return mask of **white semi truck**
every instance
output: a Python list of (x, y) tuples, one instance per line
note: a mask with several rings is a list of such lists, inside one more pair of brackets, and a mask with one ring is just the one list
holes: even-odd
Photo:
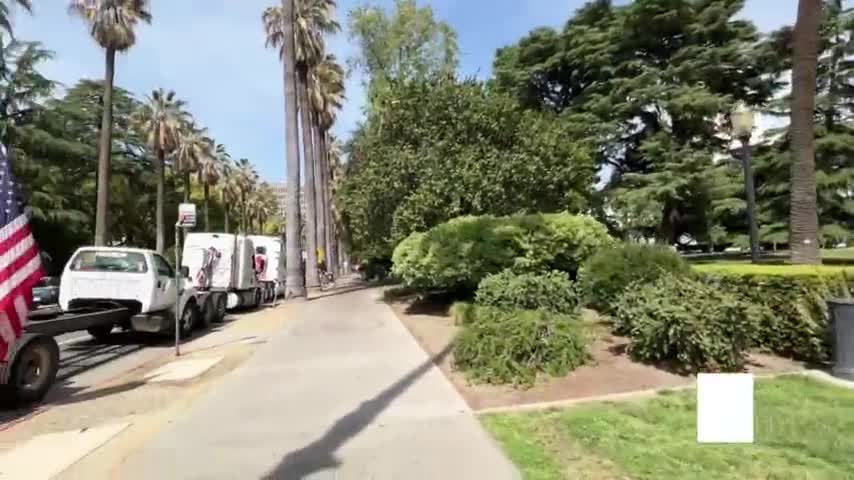
[(5, 386), (16, 399), (27, 402), (40, 401), (55, 380), (59, 362), (59, 349), (54, 336), (75, 331), (85, 330), (98, 340), (105, 340), (117, 326), (126, 330), (172, 335), (175, 331), (176, 311), (181, 336), (187, 338), (195, 327), (224, 320), (226, 308), (226, 294), (218, 292), (198, 291), (190, 284), (185, 268), (180, 278), (165, 258), (153, 251), (127, 248), (85, 247), (77, 250), (65, 267), (61, 278), (59, 299), (60, 311), (35, 311), (29, 316), (24, 335), (16, 341), (5, 363), (0, 363), (0, 386)]
[(227, 294), (227, 309), (258, 307), (263, 302), (264, 291), (256, 276), (254, 268), (255, 248), (252, 239), (245, 235), (218, 233), (194, 233), (187, 234), (182, 251), (181, 265), (187, 267), (190, 278), (196, 290), (203, 292), (217, 292)]
[[(263, 256), (264, 260), (264, 265), (260, 269), (256, 268), (257, 277), (264, 290), (264, 301), (268, 302), (273, 301), (284, 293), (284, 289), (286, 276), (286, 270), (284, 246), (282, 239), (274, 236), (250, 236), (255, 248), (256, 256)], [(259, 264), (256, 259), (256, 266)]]

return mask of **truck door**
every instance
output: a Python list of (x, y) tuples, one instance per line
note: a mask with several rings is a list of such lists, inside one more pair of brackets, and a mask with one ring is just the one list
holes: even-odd
[(156, 278), (156, 283), (154, 293), (155, 297), (153, 301), (153, 310), (158, 311), (173, 307), (178, 297), (177, 287), (175, 279), (175, 274), (174, 270), (168, 262), (161, 256), (157, 254), (153, 254), (154, 263)]

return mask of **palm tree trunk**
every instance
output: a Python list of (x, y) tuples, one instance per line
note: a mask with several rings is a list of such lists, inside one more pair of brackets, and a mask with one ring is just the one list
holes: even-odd
[(191, 197), (191, 172), (188, 170), (184, 172), (184, 203), (190, 203)]
[(165, 221), (164, 217), (165, 203), (165, 152), (159, 149), (157, 150), (157, 159), (155, 162), (155, 169), (157, 186), (156, 189), (156, 210), (155, 214), (156, 232), (156, 252), (162, 255), (165, 249)]
[(329, 250), (326, 241), (326, 213), (324, 193), (324, 172), (322, 159), (324, 155), (324, 150), (320, 139), (317, 114), (313, 109), (309, 108), (311, 137), (314, 147), (315, 183), (316, 229), (316, 239), (319, 251), (323, 252), (324, 259), (328, 269), (329, 261)]
[(326, 241), (330, 262), (330, 270), (335, 277), (340, 273), (340, 260), (338, 255), (337, 234), (337, 227), (335, 223), (335, 217), (333, 214), (333, 204), (334, 200), (331, 195), (332, 170), (329, 161), (329, 152), (328, 131), (322, 131), (320, 137), (323, 150), (325, 153), (323, 157), (324, 175), (324, 203), (326, 210), (325, 216), (326, 222)]
[(306, 267), (305, 276), (307, 289), (311, 292), (319, 287), (319, 278), (317, 270), (317, 252), (318, 240), (316, 228), (317, 212), (315, 181), (316, 173), (314, 151), (312, 139), (312, 125), (310, 113), (309, 100), (307, 94), (307, 73), (304, 67), (299, 67), (298, 89), (300, 117), (302, 129), (303, 149), (303, 158), (306, 171), (304, 180), (306, 212), (305, 218), (306, 228)]
[(112, 104), (113, 86), (115, 71), (115, 48), (106, 48), (106, 64), (105, 73), (102, 122), (100, 136), (97, 188), (95, 235), (94, 242), (96, 246), (105, 246), (108, 236), (107, 227), (107, 212), (109, 204), (109, 184), (112, 136)]
[(286, 154), (286, 197), (285, 201), (286, 233), (285, 237), (286, 249), (286, 274), (285, 299), (288, 300), (306, 296), (301, 254), (302, 246), (300, 212), (300, 171), (297, 102), (295, 65), (296, 61), (294, 30), (294, 0), (282, 0), (282, 10), (284, 20), (283, 31), (283, 76)]
[(204, 214), (204, 224), (206, 232), (211, 230), (209, 218), (209, 198), (210, 194), (209, 189), (209, 185), (206, 183), (204, 183), (203, 186), (204, 204), (203, 202)]
[(792, 263), (801, 264), (817, 264), (821, 263), (819, 250), (814, 141), (814, 121), (818, 49), (818, 31), (822, 5), (821, 0), (800, 0), (793, 41), (794, 57), (792, 80), (791, 139), (793, 159), (791, 170), (790, 241)]
[(222, 197), (222, 201), (224, 213), (224, 233), (229, 233), (229, 226), (230, 222), (229, 217), (229, 211), (230, 209), (228, 205), (225, 200), (225, 195), (223, 192)]

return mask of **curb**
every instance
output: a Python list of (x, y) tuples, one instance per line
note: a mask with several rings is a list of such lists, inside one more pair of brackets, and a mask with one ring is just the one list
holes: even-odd
[[(624, 402), (648, 399), (664, 393), (692, 390), (696, 388), (696, 379), (688, 384), (675, 386), (615, 393), (560, 400), (486, 408), (473, 411), (477, 416), (501, 413), (510, 413), (543, 410), (558, 408), (570, 408), (590, 403), (609, 402)], [(804, 375), (834, 384), (838, 379), (828, 380), (826, 373), (815, 370), (795, 371), (758, 374), (754, 374), (755, 379), (767, 379), (795, 375)], [(847, 382), (850, 388), (854, 389), (854, 382)]]

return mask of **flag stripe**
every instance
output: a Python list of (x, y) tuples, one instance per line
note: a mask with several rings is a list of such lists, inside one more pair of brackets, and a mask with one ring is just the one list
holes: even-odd
[[(5, 278), (4, 273), (15, 260), (27, 252), (27, 250), (34, 249), (35, 245), (35, 240), (27, 231), (25, 236), (19, 239), (16, 244), (12, 245), (7, 249), (0, 248), (0, 252), (4, 252), (0, 256), (0, 279)], [(17, 233), (16, 236), (20, 236)]]
[(39, 256), (37, 255), (31, 258), (20, 270), (15, 272), (5, 281), (0, 286), (0, 311), (6, 311), (6, 307), (9, 303), (7, 298), (11, 292), (26, 281), (28, 283), (37, 281), (36, 274), (40, 274), (40, 265)]
[[(29, 277), (29, 272), (22, 277), (14, 277), (20, 270), (29, 264), (34, 260), (39, 261), (39, 254), (38, 249), (33, 246), (19, 255), (12, 262), (0, 271), (0, 302), (4, 302), (7, 300), (6, 296), (15, 289), (25, 278)], [(20, 278), (19, 280), (13, 281), (14, 278)]]
[(31, 233), (26, 223), (24, 223), (16, 228), (7, 230), (2, 234), (0, 234), (0, 253), (6, 252), (23, 239), (30, 235)]
[(0, 239), (10, 236), (13, 231), (17, 230), (23, 226), (27, 225), (27, 220), (25, 215), (18, 215), (14, 220), (7, 224), (0, 227)]

